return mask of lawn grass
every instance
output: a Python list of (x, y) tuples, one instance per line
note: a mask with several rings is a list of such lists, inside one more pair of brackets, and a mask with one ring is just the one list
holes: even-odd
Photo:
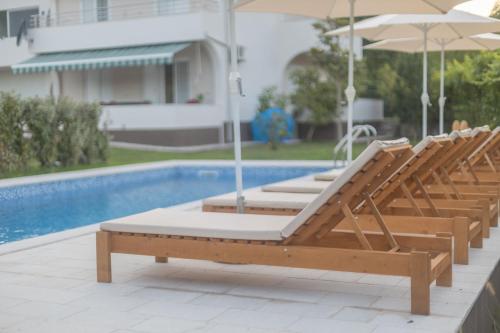
[[(111, 148), (109, 158), (107, 162), (88, 165), (81, 165), (69, 167), (64, 167), (42, 168), (33, 163), (25, 170), (12, 172), (0, 175), (0, 178), (8, 178), (59, 172), (81, 170), (101, 167), (125, 165), (129, 164), (171, 160), (179, 159), (192, 160), (200, 159), (209, 160), (230, 160), (234, 158), (233, 149), (224, 149), (201, 152), (191, 152), (187, 153), (175, 152), (162, 152), (144, 151), (120, 148)], [(281, 144), (277, 150), (273, 150), (267, 145), (256, 145), (244, 147), (242, 153), (243, 159), (248, 160), (331, 160), (333, 148), (336, 143), (327, 141), (329, 142), (305, 142), (294, 144)], [(356, 157), (366, 146), (365, 144), (354, 144), (353, 156)]]

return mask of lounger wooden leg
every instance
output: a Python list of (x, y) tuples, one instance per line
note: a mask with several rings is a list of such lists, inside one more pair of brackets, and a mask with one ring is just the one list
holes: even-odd
[(426, 252), (421, 252), (413, 251), (411, 254), (410, 264), (411, 290), (411, 314), (429, 315), (430, 311), (430, 280), (431, 262), (429, 254)]
[(111, 233), (103, 231), (98, 231), (96, 234), (96, 253), (97, 275), (97, 282), (108, 283), (112, 282), (111, 265)]
[(468, 238), (469, 230), (469, 223), (467, 219), (459, 218), (454, 218), (453, 229), (453, 237), (454, 247), (453, 251), (454, 255), (454, 263), (459, 264), (468, 265), (468, 255), (469, 251), (468, 244), (469, 236)]
[(483, 235), (481, 231), (480, 233), (470, 240), (470, 247), (473, 248), (482, 248), (483, 246)]
[(452, 265), (450, 264), (436, 279), (436, 285), (438, 286), (447, 287), (451, 287), (452, 285)]
[(156, 256), (155, 258), (155, 262), (158, 263), (166, 263), (168, 262), (168, 258), (166, 257), (160, 257)]
[(490, 236), (490, 229), (489, 231), (490, 225), (490, 220), (489, 213), (486, 213), (484, 209), (481, 211), (483, 211), (481, 219), (482, 219), (482, 223), (483, 237), (485, 238), (489, 238)]

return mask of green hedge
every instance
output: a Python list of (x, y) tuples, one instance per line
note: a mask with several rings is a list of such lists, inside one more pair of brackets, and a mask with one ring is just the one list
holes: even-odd
[(82, 164), (88, 164), (101, 161), (106, 161), (108, 154), (108, 138), (106, 134), (99, 130), (98, 126), (101, 110), (99, 104), (76, 102), (68, 98), (53, 99), (49, 97), (45, 98), (23, 98), (10, 93), (0, 93), (0, 171), (2, 172), (26, 169), (33, 160), (37, 161), (42, 167), (67, 166)]

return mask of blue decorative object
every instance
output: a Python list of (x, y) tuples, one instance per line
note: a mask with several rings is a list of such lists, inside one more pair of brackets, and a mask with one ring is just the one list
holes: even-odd
[(251, 123), (252, 137), (254, 141), (264, 142), (266, 143), (271, 141), (273, 135), (280, 139), (277, 141), (284, 141), (293, 138), (295, 131), (295, 121), (292, 116), (281, 109), (277, 108), (270, 108), (262, 112), (259, 112)]

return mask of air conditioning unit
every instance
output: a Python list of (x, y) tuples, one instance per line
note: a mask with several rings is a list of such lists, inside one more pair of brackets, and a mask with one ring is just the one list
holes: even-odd
[(242, 46), (238, 46), (237, 49), (237, 59), (239, 63), (242, 62), (244, 62), (246, 60), (245, 57), (246, 48)]
[[(237, 46), (237, 59), (238, 63), (244, 62), (246, 59), (245, 54), (246, 48), (242, 46)], [(231, 57), (231, 53), (229, 48), (228, 53), (228, 61), (230, 62)]]

